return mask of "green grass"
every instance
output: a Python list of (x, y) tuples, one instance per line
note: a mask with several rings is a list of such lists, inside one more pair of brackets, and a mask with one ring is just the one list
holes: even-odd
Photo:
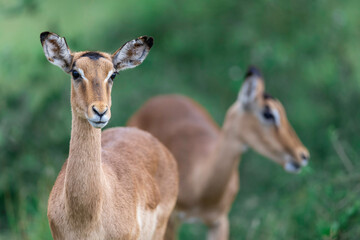
[[(140, 0), (136, 2), (114, 1), (80, 1), (0, 0), (0, 221), (0, 239), (51, 239), (46, 216), (47, 199), (58, 172), (67, 156), (71, 125), (69, 76), (46, 61), (38, 38), (41, 31), (49, 30), (66, 37), (70, 48), (76, 51), (88, 49), (113, 52), (125, 42), (141, 35), (152, 35), (155, 40), (154, 46), (145, 62), (139, 68), (122, 72), (116, 79), (112, 93), (112, 118), (108, 127), (123, 125), (129, 117), (147, 99), (158, 94), (179, 93), (192, 97), (205, 107), (220, 125), (227, 109), (236, 98), (246, 66), (256, 64), (264, 73), (267, 91), (282, 101), (287, 111), (288, 118), (311, 154), (310, 165), (299, 175), (287, 174), (276, 164), (252, 152), (243, 155), (240, 166), (241, 189), (231, 210), (231, 239), (360, 239), (360, 203), (359, 124), (360, 112), (357, 105), (360, 101), (360, 61), (358, 0), (340, 1), (264, 1), (209, 0), (191, 1)], [(181, 228), (180, 239), (204, 239), (206, 227), (201, 224), (186, 224)]]

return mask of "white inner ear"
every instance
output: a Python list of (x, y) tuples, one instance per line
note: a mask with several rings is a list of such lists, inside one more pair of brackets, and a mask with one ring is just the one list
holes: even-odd
[(239, 93), (238, 98), (239, 102), (241, 103), (240, 105), (245, 108), (248, 108), (255, 99), (256, 97), (256, 91), (258, 83), (258, 82), (256, 79), (256, 77), (251, 77), (245, 81)]
[(150, 50), (150, 47), (145, 43), (143, 39), (136, 39), (128, 42), (116, 53), (115, 54), (113, 58), (113, 63), (117, 71), (124, 70), (129, 68), (133, 68), (137, 66), (142, 63), (148, 54)]
[(55, 65), (59, 66), (60, 67), (65, 71), (69, 71), (70, 66), (72, 59), (72, 57), (67, 45), (65, 39), (55, 35), (50, 34), (48, 37), (44, 42), (43, 48), (46, 56), (49, 61)]
[(123, 61), (128, 58), (129, 58), (128, 53), (130, 50), (131, 52), (133, 48), (134, 50), (134, 45), (136, 41), (137, 40), (132, 40), (128, 42), (127, 42), (117, 54), (115, 57), (115, 61), (119, 61), (117, 62)]
[[(136, 60), (141, 61), (145, 58), (146, 48), (147, 47), (145, 43), (142, 42), (142, 40), (137, 39), (133, 40), (132, 40), (125, 44), (121, 50), (120, 50), (116, 56), (117, 61), (132, 60)], [(128, 54), (131, 53), (131, 55)]]

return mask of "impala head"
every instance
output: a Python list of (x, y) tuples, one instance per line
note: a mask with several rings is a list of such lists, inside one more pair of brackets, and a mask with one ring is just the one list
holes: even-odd
[(144, 36), (130, 41), (126, 43), (111, 55), (107, 53), (101, 52), (86, 51), (80, 52), (72, 52), (69, 48), (65, 39), (53, 33), (47, 32), (43, 32), (40, 36), (41, 43), (46, 57), (53, 64), (59, 67), (71, 75), (71, 102), (73, 114), (88, 120), (91, 125), (96, 128), (102, 128), (107, 124), (111, 116), (110, 108), (111, 106), (111, 91), (114, 79), (119, 71), (135, 67), (142, 63), (148, 54), (153, 44), (153, 38)]
[(238, 98), (238, 111), (241, 121), (241, 140), (247, 145), (251, 147), (261, 154), (273, 160), (284, 167), (287, 172), (299, 172), (302, 166), (307, 165), (309, 158), (309, 152), (301, 142), (287, 119), (285, 110), (280, 101), (275, 99), (269, 95), (265, 93), (265, 87), (263, 78), (259, 70), (254, 67), (250, 67), (245, 77), (245, 80), (240, 90)]

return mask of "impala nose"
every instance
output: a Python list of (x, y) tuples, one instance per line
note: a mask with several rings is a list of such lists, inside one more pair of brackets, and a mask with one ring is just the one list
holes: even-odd
[(301, 153), (300, 156), (301, 162), (301, 166), (306, 166), (308, 164), (309, 158), (308, 154), (304, 153)]
[(105, 113), (106, 115), (107, 110), (108, 112), (108, 107), (104, 107), (103, 109), (96, 108), (96, 107), (94, 104), (92, 107), (93, 112), (101, 118)]
[(291, 162), (287, 162), (284, 167), (286, 171), (294, 173), (298, 173), (300, 170), (301, 166), (300, 164), (296, 162), (290, 161)]

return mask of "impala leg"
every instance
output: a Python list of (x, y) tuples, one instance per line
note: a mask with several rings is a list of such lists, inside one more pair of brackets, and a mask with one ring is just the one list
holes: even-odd
[(208, 237), (207, 235), (207, 240), (227, 240), (229, 237), (229, 223), (227, 215), (223, 215), (213, 224), (209, 226)]

